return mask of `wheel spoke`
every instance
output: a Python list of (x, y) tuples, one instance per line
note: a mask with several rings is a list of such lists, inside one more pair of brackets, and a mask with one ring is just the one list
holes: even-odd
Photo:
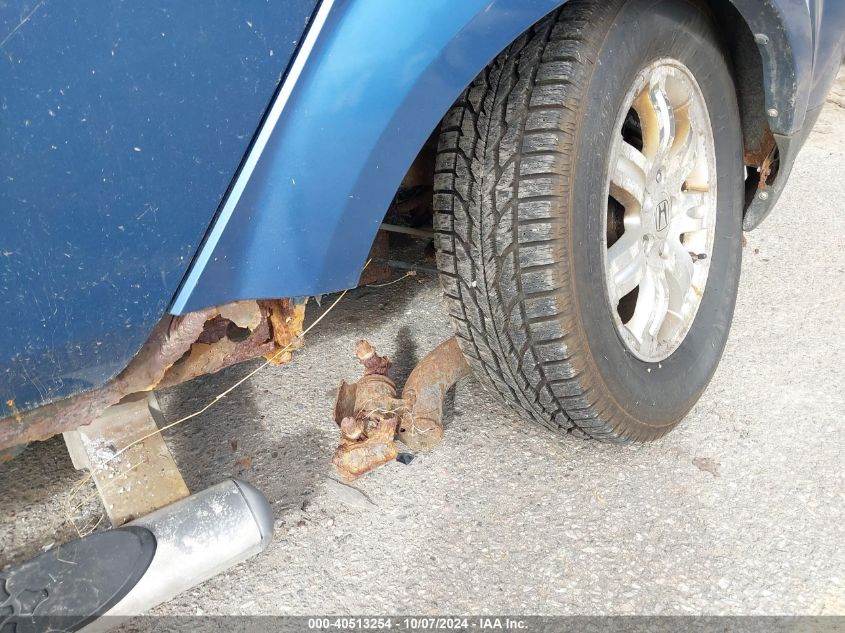
[(694, 211), (705, 207), (709, 200), (708, 192), (686, 191), (682, 193), (679, 206), (679, 210), (690, 215), (695, 215)]
[(629, 211), (638, 211), (642, 207), (644, 196), (646, 177), (649, 167), (648, 159), (638, 150), (629, 143), (623, 140), (620, 145), (616, 162), (610, 178), (610, 194)]
[(666, 156), (673, 145), (676, 132), (674, 111), (665, 91), (665, 79), (661, 77), (651, 82), (650, 86), (641, 93), (633, 105), (635, 110), (640, 118), (643, 135), (643, 152), (649, 159), (662, 162), (662, 158)]
[(657, 336), (666, 318), (669, 307), (669, 295), (667, 281), (664, 272), (648, 267), (640, 285), (637, 303), (633, 315), (626, 326), (637, 340), (642, 348), (653, 351), (657, 343)]
[(708, 200), (705, 193), (685, 192), (681, 197), (674, 210), (674, 216), (671, 225), (671, 234), (677, 237), (686, 233), (693, 233), (708, 228), (705, 219)]
[(611, 297), (611, 303), (615, 307), (621, 299), (639, 285), (645, 271), (645, 256), (641, 231), (632, 227), (626, 230), (620, 238), (608, 249), (607, 258), (607, 282)]
[(664, 86), (661, 81), (657, 86), (653, 86), (650, 92), (650, 99), (654, 106), (657, 118), (659, 133), (659, 151), (662, 156), (666, 156), (673, 145), (676, 134), (676, 124), (674, 110), (666, 94)]
[(671, 238), (667, 243), (669, 250), (669, 260), (666, 268), (669, 296), (669, 309), (673, 312), (680, 314), (687, 294), (691, 286), (695, 265), (689, 252), (680, 242)]
[[(691, 128), (689, 119), (685, 118), (682, 123), (677, 125), (677, 134), (670, 157), (673, 165), (674, 175), (678, 183), (684, 184), (694, 168), (697, 148), (696, 138)], [(688, 103), (683, 110), (688, 110)]]
[(710, 192), (709, 173), (705, 166), (698, 162), (698, 138), (692, 129), (688, 135), (683, 145), (679, 148), (677, 158), (677, 169), (676, 182), (680, 182), (682, 190), (690, 194), (705, 194)]

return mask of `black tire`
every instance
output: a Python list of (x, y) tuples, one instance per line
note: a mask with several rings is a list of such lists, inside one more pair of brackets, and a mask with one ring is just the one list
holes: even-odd
[[(520, 413), (556, 430), (608, 441), (653, 440), (670, 431), (691, 409), (711, 379), (724, 349), (733, 313), (740, 271), (743, 168), (740, 122), (732, 76), (714, 24), (700, 3), (683, 0), (572, 0), (515, 41), (470, 86), (442, 121), (436, 166), (434, 203), (437, 256), (448, 307), (462, 350), (480, 380)], [(643, 362), (630, 353), (615, 329), (605, 288), (600, 240), (611, 133), (625, 95), (640, 70), (661, 57), (677, 59), (689, 68), (702, 90), (714, 135), (718, 189), (716, 234), (707, 285), (695, 320), (679, 348), (661, 363)]]

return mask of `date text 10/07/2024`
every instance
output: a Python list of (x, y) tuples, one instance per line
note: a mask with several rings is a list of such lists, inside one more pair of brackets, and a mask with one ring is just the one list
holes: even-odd
[(476, 616), (471, 618), (467, 617), (403, 617), (399, 618), (381, 617), (317, 617), (308, 619), (308, 629), (314, 631), (344, 630), (349, 631), (385, 631), (392, 630), (415, 631), (461, 631), (474, 630), (483, 631), (506, 630), (527, 630), (527, 624), (524, 620), (510, 617), (494, 617)]

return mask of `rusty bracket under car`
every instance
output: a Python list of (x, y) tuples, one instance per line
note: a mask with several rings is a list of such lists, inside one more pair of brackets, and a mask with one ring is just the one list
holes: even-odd
[(340, 431), (341, 439), (332, 461), (341, 476), (347, 480), (352, 480), (395, 459), (398, 451), (394, 441), (397, 437), (413, 451), (432, 449), (443, 437), (443, 400), (449, 389), (460, 379), (470, 373), (470, 369), (458, 345), (456, 338), (452, 337), (434, 349), (414, 368), (405, 385), (401, 398), (397, 397), (396, 385), (388, 375), (391, 364), (389, 357), (378, 355), (370, 343), (364, 340), (357, 342), (356, 355), (364, 370), (363, 375), (356, 383), (341, 382), (334, 407), (334, 420)]

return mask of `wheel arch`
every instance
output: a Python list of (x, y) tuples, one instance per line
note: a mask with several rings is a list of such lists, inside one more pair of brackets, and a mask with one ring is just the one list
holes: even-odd
[[(231, 187), (169, 310), (175, 315), (236, 300), (320, 294), (354, 286), (389, 202), (424, 142), (465, 86), (510, 42), (566, 0), (432, 0), (410, 11), (402, 4), (367, 0), (339, 2), (324, 0), (303, 45)], [(710, 4), (718, 21), (737, 37), (731, 52), (736, 73), (747, 147), (760, 157), (768, 131), (789, 135), (803, 120), (810, 80), (805, 56), (810, 26), (804, 0), (717, 0)], [(777, 117), (765, 114), (777, 108)]]

